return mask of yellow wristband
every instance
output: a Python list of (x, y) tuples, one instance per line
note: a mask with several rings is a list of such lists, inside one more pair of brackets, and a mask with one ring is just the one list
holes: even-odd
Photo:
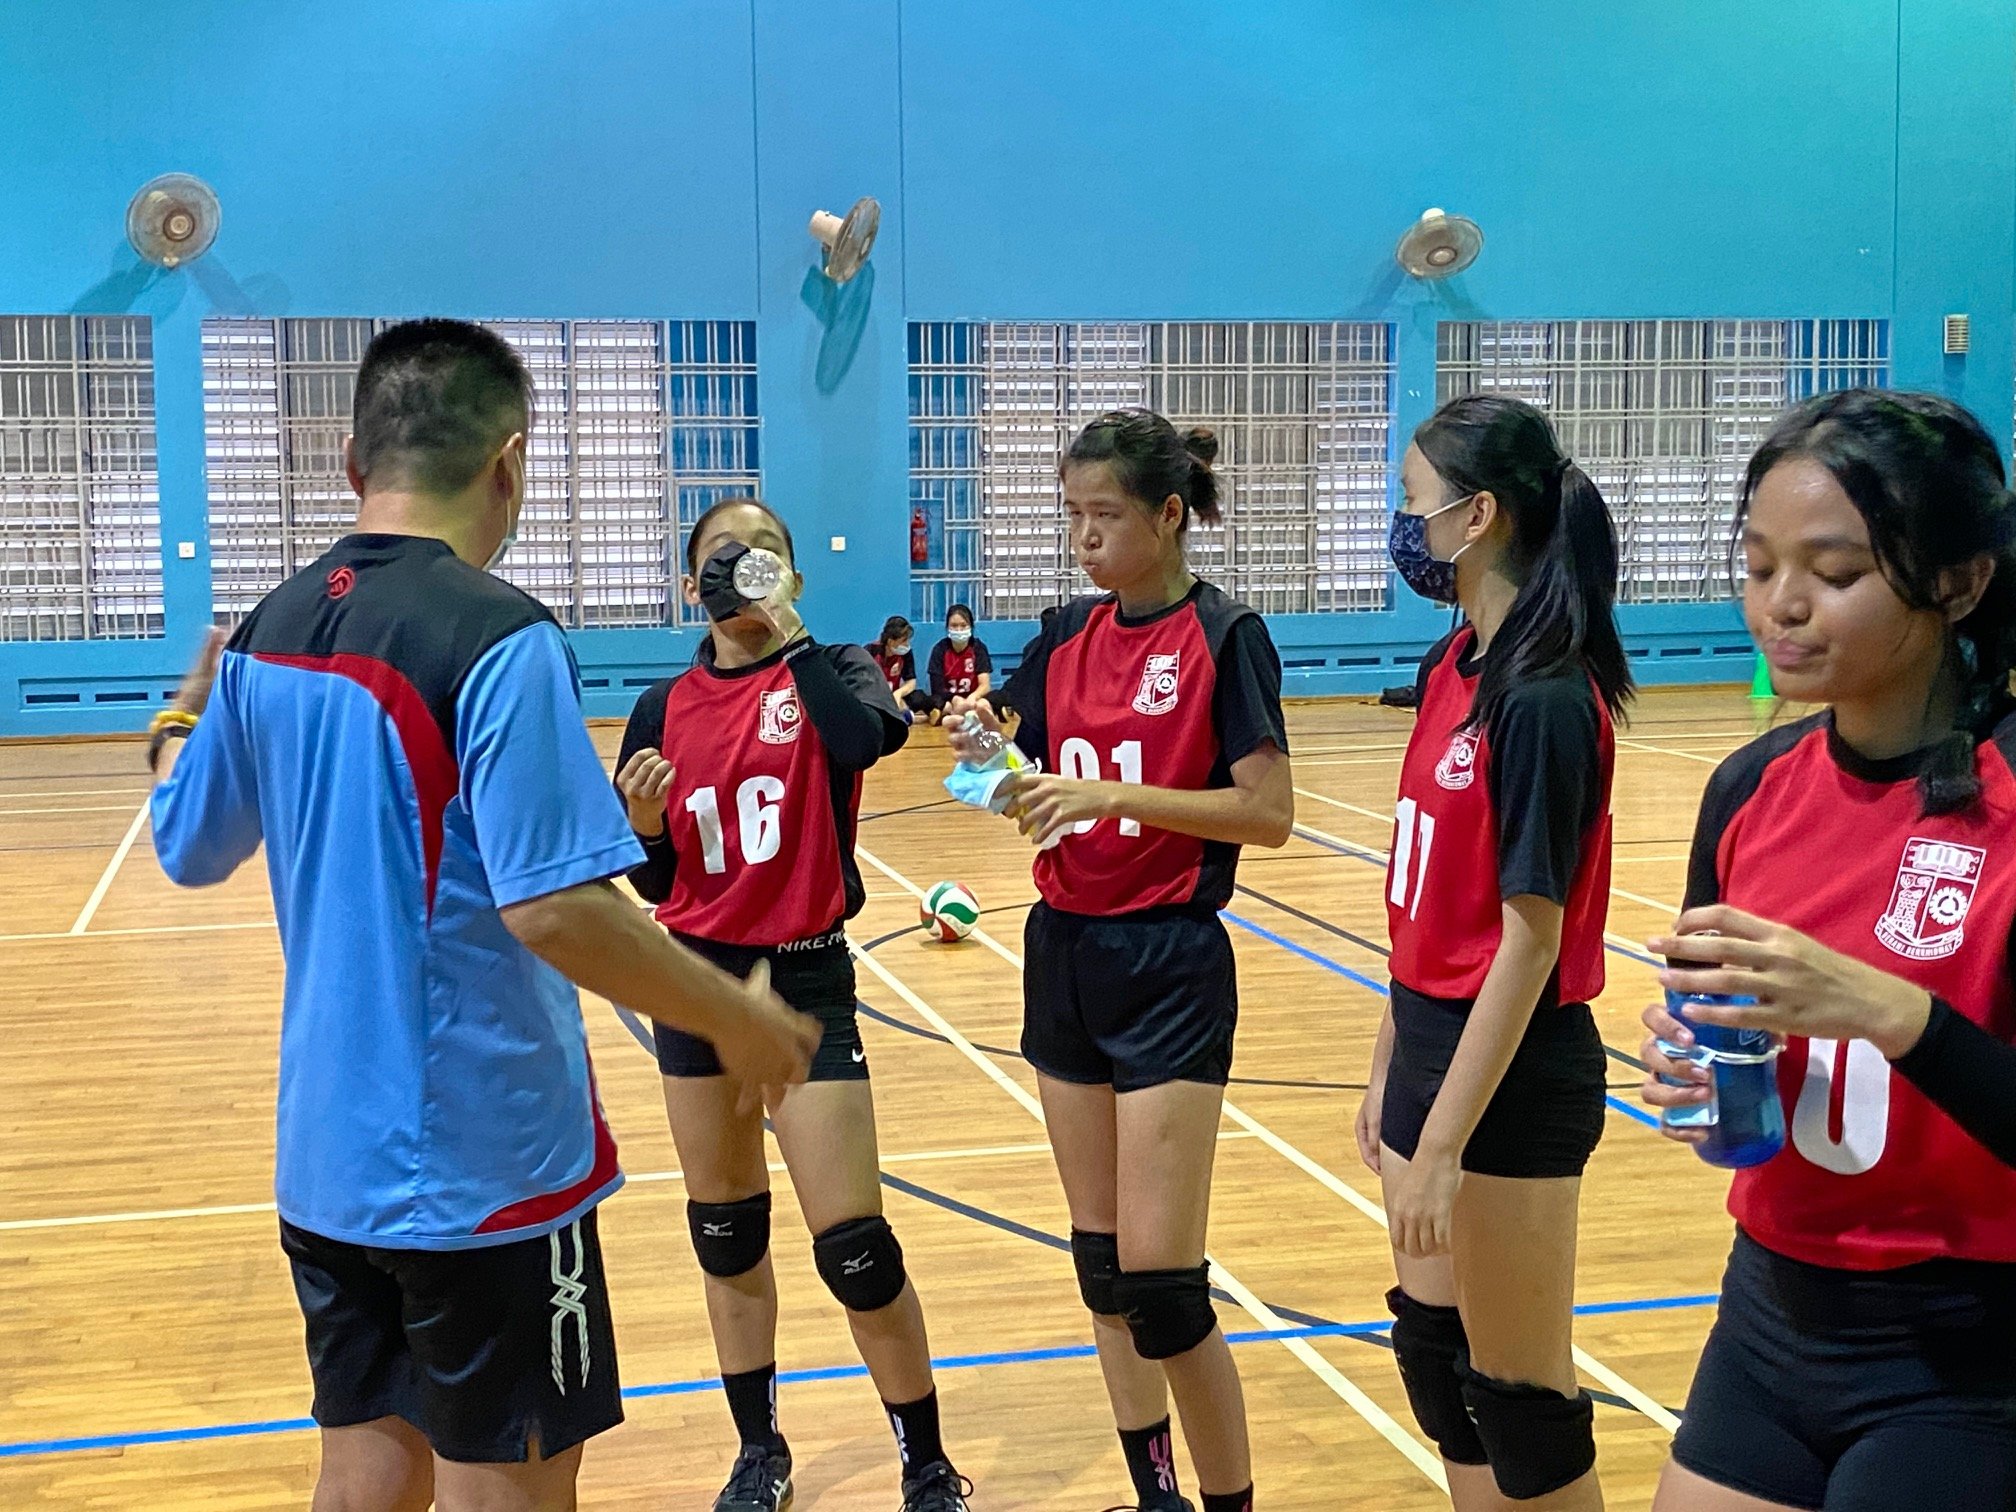
[(190, 731), (198, 724), (198, 716), (183, 709), (172, 708), (158, 712), (153, 718), (149, 727), (150, 736), (171, 727), (177, 727)]

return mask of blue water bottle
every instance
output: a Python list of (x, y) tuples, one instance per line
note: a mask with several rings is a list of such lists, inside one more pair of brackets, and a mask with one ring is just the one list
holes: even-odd
[[(1665, 993), (1668, 1011), (1695, 1035), (1691, 1050), (1660, 1040), (1661, 1051), (1675, 1061), (1690, 1061), (1711, 1071), (1710, 1098), (1706, 1103), (1662, 1110), (1662, 1122), (1670, 1129), (1706, 1129), (1708, 1138), (1694, 1148), (1705, 1162), (1734, 1170), (1763, 1164), (1784, 1146), (1786, 1130), (1774, 1063), (1779, 1048), (1769, 1031), (1736, 1029), (1699, 1022), (1686, 1013), (1687, 1005), (1750, 1006), (1757, 1001), (1751, 997), (1669, 992)], [(1686, 1085), (1667, 1076), (1668, 1085)]]

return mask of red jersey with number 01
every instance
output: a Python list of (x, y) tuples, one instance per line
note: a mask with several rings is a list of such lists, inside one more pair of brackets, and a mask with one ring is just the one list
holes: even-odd
[[(660, 752), (676, 771), (667, 799), (669, 834), (678, 857), (672, 891), (654, 911), (660, 922), (677, 932), (728, 945), (769, 946), (809, 938), (839, 923), (847, 907), (834, 779), (823, 744), (803, 709), (789, 662), (781, 661), (742, 675), (700, 664), (676, 678), (669, 687)], [(847, 815), (858, 813), (859, 779), (848, 779), (844, 800)]]
[[(1064, 607), (1045, 639), (1040, 714), (1009, 690), (1010, 701), (1042, 724), (1044, 769), (1069, 777), (1190, 790), (1230, 786), (1229, 762), (1248, 754), (1256, 736), (1286, 746), (1279, 728), (1279, 667), (1273, 659), (1271, 689), (1259, 689), (1252, 703), (1272, 706), (1272, 728), (1237, 737), (1247, 747), (1228, 754), (1218, 720), (1222, 651), (1235, 626), (1250, 617), (1260, 638), (1265, 636), (1254, 612), (1201, 582), (1182, 602), (1140, 624), (1126, 624), (1112, 599), (1080, 600)], [(1033, 869), (1040, 894), (1052, 907), (1075, 914), (1111, 916), (1169, 904), (1219, 908), (1229, 901), (1238, 848), (1123, 820), (1107, 819), (1075, 824), (1058, 846), (1038, 853)]]
[[(1476, 637), (1467, 627), (1444, 645), (1423, 680), (1416, 724), (1403, 761), (1388, 874), (1387, 901), (1393, 979), (1420, 994), (1447, 1000), (1476, 999), (1502, 940), (1504, 899), (1500, 882), (1501, 821), (1493, 791), (1491, 739), (1483, 727), (1466, 727), (1482, 669), (1463, 666)], [(1605, 987), (1604, 946), (1612, 851), (1610, 796), (1614, 759), (1614, 728), (1601, 698), (1595, 696), (1597, 817), (1582, 833), (1576, 867), (1565, 898), (1558, 970), (1558, 1002), (1592, 1002)]]
[[(2016, 1038), (2009, 944), (2016, 917), (2016, 783), (2006, 751), (1991, 741), (1975, 749), (1982, 799), (1956, 814), (1922, 816), (1914, 762), (1870, 763), (1843, 746), (1824, 714), (1772, 732), (1719, 766), (1703, 799), (1686, 902), (1692, 907), (1719, 901), (1809, 935), (1819, 943), (1925, 988), (2001, 1039)], [(2001, 1163), (1906, 1079), (1869, 1042), (1791, 1038), (1777, 1062), (1789, 1142), (1776, 1158), (1735, 1175), (1729, 1209), (1745, 1230), (1773, 1251), (1809, 1263), (1856, 1270), (1887, 1269), (1941, 1256), (2016, 1263), (2016, 1172)]]

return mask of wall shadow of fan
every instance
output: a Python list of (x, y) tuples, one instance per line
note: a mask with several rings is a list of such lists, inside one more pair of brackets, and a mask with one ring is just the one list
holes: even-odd
[(801, 300), (820, 323), (822, 334), (815, 372), (815, 386), (823, 396), (835, 392), (852, 366), (866, 331), (876, 277), (875, 266), (868, 262), (846, 284), (836, 284), (817, 268), (808, 270), (801, 288)]

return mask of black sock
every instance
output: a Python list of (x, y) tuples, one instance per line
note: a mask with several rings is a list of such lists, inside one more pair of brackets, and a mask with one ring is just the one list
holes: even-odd
[(781, 1447), (784, 1443), (778, 1424), (776, 1406), (777, 1365), (773, 1362), (756, 1370), (735, 1374), (723, 1374), (723, 1384), (736, 1428), (744, 1445), (752, 1447)]
[(1253, 1491), (1250, 1485), (1244, 1491), (1228, 1494), (1202, 1494), (1203, 1512), (1252, 1512), (1253, 1502)]
[(942, 1444), (938, 1395), (935, 1390), (915, 1402), (900, 1405), (883, 1402), (897, 1441), (903, 1470), (907, 1477), (934, 1463), (947, 1458)]
[(1179, 1489), (1174, 1463), (1171, 1419), (1167, 1415), (1158, 1422), (1140, 1429), (1120, 1429), (1119, 1435), (1138, 1502), (1145, 1509), (1176, 1505)]

